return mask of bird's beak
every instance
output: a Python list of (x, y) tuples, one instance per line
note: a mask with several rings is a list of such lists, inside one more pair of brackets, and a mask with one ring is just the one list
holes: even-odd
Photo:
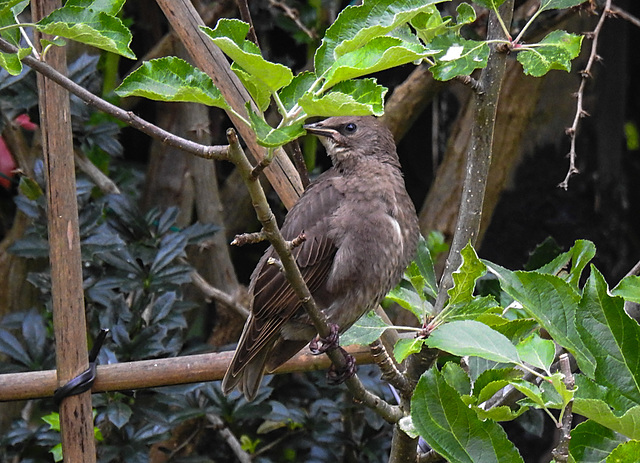
[(318, 136), (325, 137), (333, 139), (335, 138), (336, 130), (326, 127), (321, 126), (322, 122), (317, 122), (319, 123), (307, 124), (302, 127), (310, 133)]

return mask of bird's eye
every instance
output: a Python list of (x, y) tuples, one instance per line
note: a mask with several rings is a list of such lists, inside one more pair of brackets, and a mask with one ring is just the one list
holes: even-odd
[(354, 123), (349, 123), (345, 125), (345, 132), (350, 133), (355, 133), (357, 129), (357, 125)]

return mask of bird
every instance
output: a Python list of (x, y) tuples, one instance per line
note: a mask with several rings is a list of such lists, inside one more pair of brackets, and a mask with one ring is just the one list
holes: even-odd
[[(287, 241), (303, 235), (305, 240), (291, 251), (316, 303), (339, 334), (343, 333), (364, 314), (376, 306), (399, 281), (415, 253), (419, 237), (419, 225), (414, 205), (407, 193), (393, 136), (387, 127), (374, 116), (339, 116), (303, 126), (307, 132), (319, 137), (333, 165), (313, 181), (286, 215), (280, 232)], [(237, 387), (249, 402), (256, 397), (264, 374), (272, 372), (315, 339), (318, 333), (278, 265), (278, 257), (273, 247), (269, 247), (259, 261), (250, 279), (251, 310), (222, 383), (222, 391), (227, 394)]]

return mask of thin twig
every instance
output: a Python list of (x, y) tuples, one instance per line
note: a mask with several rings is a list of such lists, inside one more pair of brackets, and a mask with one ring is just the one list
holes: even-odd
[(579, 124), (580, 119), (589, 115), (583, 108), (583, 98), (587, 80), (592, 76), (591, 71), (594, 63), (602, 59), (597, 53), (597, 48), (598, 40), (604, 21), (610, 10), (611, 6), (611, 0), (606, 0), (606, 4), (595, 28), (589, 35), (593, 40), (589, 57), (586, 67), (581, 73), (581, 82), (576, 95), (577, 100), (576, 111), (572, 125), (565, 131), (570, 138), (570, 150), (568, 154), (569, 160), (569, 168), (564, 180), (558, 186), (566, 190), (568, 190), (568, 183), (571, 176), (579, 172), (576, 166), (576, 159), (577, 155), (576, 148), (576, 141)]
[(191, 283), (197, 288), (206, 296), (231, 308), (237, 313), (245, 319), (249, 317), (249, 310), (244, 306), (238, 302), (237, 298), (209, 284), (195, 269), (191, 274)]
[(269, 0), (270, 6), (278, 8), (282, 10), (288, 18), (289, 18), (293, 21), (300, 30), (313, 40), (317, 40), (318, 36), (315, 31), (307, 28), (304, 23), (300, 20), (300, 16), (298, 10), (290, 7), (282, 1), (274, 0)]
[(261, 231), (252, 233), (246, 233), (235, 236), (233, 241), (229, 244), (236, 246), (242, 246), (246, 244), (255, 244), (263, 241), (267, 238), (262, 230)]
[(613, 15), (621, 18), (629, 22), (635, 26), (640, 28), (640, 19), (632, 15), (625, 10), (615, 5), (610, 5), (609, 10)]
[(248, 5), (247, 0), (235, 0), (238, 7), (242, 21), (247, 22), (250, 26), (249, 31), (247, 35), (248, 39), (255, 44), (259, 49), (259, 42), (255, 30), (253, 23)]
[(215, 427), (234, 453), (240, 463), (251, 463), (252, 461), (251, 457), (247, 452), (243, 450), (240, 442), (233, 433), (219, 416), (209, 412), (206, 416), (207, 420)]
[[(26, 65), (53, 81), (88, 104), (122, 121), (148, 135), (161, 141), (170, 146), (176, 147), (199, 157), (208, 159), (227, 160), (228, 146), (207, 146), (177, 136), (137, 116), (133, 112), (127, 111), (109, 103), (85, 89), (54, 69), (46, 63), (38, 60), (31, 56), (27, 56), (21, 60)], [(0, 50), (9, 53), (17, 53), (18, 49), (0, 37)]]
[[(560, 429), (560, 440), (556, 448), (552, 451), (552, 455), (557, 462), (563, 463), (568, 461), (569, 453), (569, 444), (571, 437), (570, 435), (573, 415), (572, 410), (573, 400), (571, 400), (564, 409)], [(575, 386), (575, 382), (570, 363), (568, 354), (564, 353), (559, 357), (560, 369), (564, 376), (564, 383), (568, 390), (574, 390)]]

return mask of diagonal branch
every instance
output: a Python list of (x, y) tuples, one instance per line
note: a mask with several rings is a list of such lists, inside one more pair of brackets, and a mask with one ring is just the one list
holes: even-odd
[[(21, 62), (43, 75), (62, 87), (70, 93), (75, 95), (88, 104), (120, 120), (154, 138), (159, 139), (168, 145), (176, 147), (202, 158), (223, 160), (227, 159), (227, 146), (213, 146), (203, 145), (177, 136), (139, 117), (132, 112), (124, 110), (98, 97), (59, 72), (47, 64), (31, 56), (26, 56)], [(18, 49), (0, 37), (0, 51), (8, 53), (17, 53)]]

